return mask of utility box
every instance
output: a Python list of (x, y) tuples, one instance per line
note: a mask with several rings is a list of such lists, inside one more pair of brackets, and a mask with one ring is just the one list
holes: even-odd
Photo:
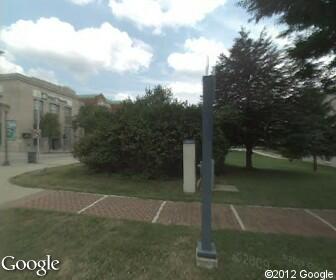
[(193, 140), (185, 140), (183, 144), (183, 189), (184, 193), (195, 193), (196, 187), (196, 154), (195, 141)]

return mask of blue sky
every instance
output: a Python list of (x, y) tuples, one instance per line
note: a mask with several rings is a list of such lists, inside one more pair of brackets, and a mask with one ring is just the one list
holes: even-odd
[(196, 103), (201, 93), (201, 77), (204, 71), (206, 54), (210, 56), (210, 63), (214, 64), (219, 53), (227, 53), (242, 26), (251, 31), (252, 36), (257, 37), (264, 26), (280, 47), (288, 41), (275, 38), (283, 27), (274, 24), (272, 20), (262, 22), (257, 25), (248, 22), (249, 16), (242, 8), (236, 5), (237, 0), (58, 0), (2, 0), (0, 6), (1, 31), (0, 36), (0, 48), (6, 52), (0, 59), (0, 73), (19, 72), (30, 76), (34, 76), (72, 87), (79, 94), (104, 93), (109, 99), (121, 99), (143, 94), (145, 88), (159, 83), (171, 87), (175, 96), (181, 100), (187, 100), (191, 103)]

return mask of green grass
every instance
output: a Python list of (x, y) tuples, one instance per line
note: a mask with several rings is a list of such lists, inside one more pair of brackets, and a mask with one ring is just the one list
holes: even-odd
[[(217, 183), (234, 185), (239, 188), (239, 193), (215, 192), (213, 198), (214, 202), (225, 203), (263, 205), (331, 209), (336, 209), (336, 168), (320, 166), (318, 172), (313, 172), (311, 164), (299, 161), (292, 162), (255, 155), (254, 160), (255, 171), (244, 170), (244, 152), (231, 152), (227, 158), (227, 167), (224, 175), (216, 178)], [(28, 187), (35, 187), (49, 189), (70, 190), (75, 191), (122, 195), (167, 200), (180, 200), (189, 201), (200, 200), (200, 194), (187, 195), (183, 193), (182, 179), (173, 179), (149, 180), (136, 176), (132, 176), (117, 174), (96, 174), (81, 165), (73, 165), (69, 166), (53, 168), (21, 175), (12, 179), (13, 183)]]
[(314, 172), (311, 163), (299, 161), (291, 162), (287, 160), (275, 159), (258, 155), (254, 155), (255, 170), (248, 171), (243, 168), (244, 162), (244, 153), (235, 152), (228, 155), (227, 162), (231, 165), (227, 168), (225, 176), (219, 178), (219, 181), (236, 186), (240, 189), (240, 193), (226, 193), (214, 198), (215, 201), (224, 201), (229, 203), (246, 204), (252, 204), (280, 206), (332, 209), (336, 209), (336, 168), (323, 166), (319, 166), (318, 171)]
[[(196, 243), (199, 238), (200, 230), (193, 227), (155, 225), (146, 223), (119, 221), (109, 219), (33, 210), (12, 209), (0, 211), (0, 258), (9, 255), (26, 260), (33, 259), (37, 260), (43, 258), (48, 254), (61, 261), (61, 269), (57, 272), (50, 272), (44, 279), (84, 280), (91, 279), (143, 279), (185, 279), (189, 280), (208, 279), (255, 280), (264, 279), (264, 270), (269, 269), (289, 269), (319, 271), (325, 270), (336, 271), (336, 239), (310, 238), (297, 237), (282, 235), (243, 233), (232, 231), (214, 231), (214, 238), (219, 256), (219, 266), (217, 270), (209, 271), (195, 267), (195, 249)], [(0, 279), (12, 280), (37, 279), (32, 272), (6, 272), (0, 268)]]

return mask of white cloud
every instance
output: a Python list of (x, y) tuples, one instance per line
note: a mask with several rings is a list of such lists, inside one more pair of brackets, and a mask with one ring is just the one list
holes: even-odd
[(49, 82), (57, 84), (59, 83), (56, 77), (56, 75), (54, 71), (50, 70), (47, 70), (39, 67), (37, 68), (32, 68), (27, 71), (26, 75), (38, 78)]
[(187, 101), (192, 104), (196, 104), (200, 102), (200, 97), (202, 93), (202, 86), (201, 81), (197, 82), (190, 82), (176, 81), (174, 82), (170, 82), (166, 85), (173, 90), (174, 97), (175, 97), (181, 101)]
[(68, 0), (77, 5), (83, 6), (94, 2), (97, 0)]
[(129, 99), (134, 99), (136, 95), (135, 93), (125, 93), (121, 92), (119, 93), (118, 93), (113, 96), (114, 100), (125, 100), (131, 98)]
[(202, 94), (202, 77), (197, 78), (193, 78), (187, 77), (187, 79), (179, 77), (172, 77), (168, 80), (145, 79), (141, 81), (148, 87), (153, 87), (160, 84), (161, 85), (172, 89), (173, 96), (182, 102), (187, 101), (192, 104), (196, 104), (200, 102), (200, 97)]
[(45, 69), (40, 67), (34, 68), (30, 68), (30, 69), (26, 71), (23, 67), (13, 62), (14, 60), (13, 55), (7, 52), (6, 53), (6, 54), (0, 56), (0, 74), (20, 73), (21, 74), (29, 76), (34, 77), (54, 83), (58, 83), (55, 72), (54, 71)]
[(207, 39), (203, 37), (197, 38), (187, 39), (184, 44), (184, 48), (185, 52), (179, 53), (177, 52), (170, 54), (167, 60), (170, 67), (179, 72), (194, 73), (200, 75), (205, 73), (206, 57), (209, 56), (210, 60), (210, 66), (213, 66), (216, 62), (219, 54), (223, 53), (228, 54), (227, 50), (221, 42), (216, 41)]
[(187, 26), (191, 26), (203, 20), (206, 16), (217, 8), (225, 4), (226, 0), (109, 0), (109, 5), (114, 15), (120, 18), (125, 18), (134, 22), (139, 26), (155, 28), (156, 32), (160, 32), (161, 28), (168, 26), (172, 27)]
[(286, 29), (286, 26), (275, 23), (275, 19), (263, 20), (258, 23), (248, 21), (248, 17), (240, 17), (232, 16), (234, 17), (225, 18), (222, 23), (228, 28), (238, 33), (243, 26), (246, 31), (250, 32), (250, 36), (255, 39), (259, 37), (260, 34), (264, 29), (266, 32), (278, 46), (283, 47), (291, 44), (290, 38), (286, 37), (279, 38), (280, 33)]
[(32, 59), (50, 63), (54, 66), (62, 67), (70, 71), (75, 75), (79, 77), (98, 72), (102, 70), (118, 72), (132, 71), (136, 72), (144, 68), (148, 68), (152, 58), (152, 53), (150, 47), (140, 41), (130, 38), (128, 34), (114, 27), (109, 23), (104, 23), (99, 27), (94, 27), (76, 30), (71, 24), (62, 21), (57, 18), (41, 18), (35, 22), (28, 20), (20, 20), (10, 26), (3, 28), (0, 34), (0, 38), (13, 53), (27, 57)]
[(24, 71), (23, 68), (19, 65), (13, 62), (4, 55), (3, 55), (1, 56), (0, 57), (0, 74), (17, 73), (22, 73), (23, 75)]
[(139, 92), (135, 91), (123, 91), (125, 92), (111, 93), (104, 93), (104, 94), (107, 98), (111, 100), (115, 100), (120, 101), (129, 99), (134, 100), (139, 94)]

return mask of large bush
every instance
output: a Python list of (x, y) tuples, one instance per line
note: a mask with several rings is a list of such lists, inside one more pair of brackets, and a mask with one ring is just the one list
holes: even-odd
[[(96, 170), (106, 170), (114, 172), (121, 171), (142, 173), (150, 177), (167, 176), (176, 176), (182, 174), (183, 156), (183, 141), (186, 139), (195, 139), (200, 147), (201, 119), (201, 111), (199, 106), (193, 106), (179, 102), (172, 97), (171, 90), (158, 86), (152, 90), (150, 89), (146, 90), (146, 95), (133, 101), (129, 100), (124, 102), (122, 107), (119, 111), (110, 114), (110, 121), (105, 123), (104, 127), (100, 126), (95, 132), (82, 138), (75, 148), (75, 156), (79, 158), (81, 162)], [(225, 145), (223, 145), (222, 155), (226, 154)]]
[(75, 119), (73, 120), (73, 124), (74, 128), (80, 127), (84, 130), (85, 134), (89, 134), (95, 132), (100, 127), (104, 128), (109, 121), (110, 115), (108, 108), (96, 105), (86, 105), (81, 107)]

